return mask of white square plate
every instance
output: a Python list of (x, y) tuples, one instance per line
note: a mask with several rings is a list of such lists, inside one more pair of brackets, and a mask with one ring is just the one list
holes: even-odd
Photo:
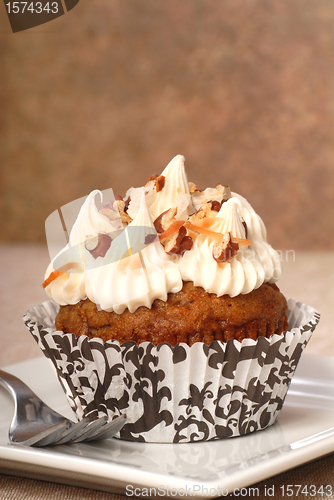
[[(0, 471), (6, 474), (17, 475), (131, 495), (170, 496), (181, 498), (188, 495), (198, 497), (206, 496), (212, 498), (224, 495), (236, 488), (245, 487), (334, 451), (334, 357), (308, 355), (304, 353), (292, 381), (285, 403), (277, 421), (272, 427), (246, 436), (209, 442), (173, 444), (155, 444), (128, 442), (114, 439), (93, 443), (84, 443), (45, 448), (27, 448), (8, 444), (7, 435), (14, 407), (11, 397), (4, 389), (0, 388)], [(48, 404), (69, 418), (73, 415), (52, 368), (46, 359), (42, 357), (4, 368), (23, 380)]]

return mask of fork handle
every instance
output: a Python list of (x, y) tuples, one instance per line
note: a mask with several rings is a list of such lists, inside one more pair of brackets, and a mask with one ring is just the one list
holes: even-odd
[(9, 391), (13, 397), (16, 402), (18, 397), (31, 398), (36, 396), (34, 392), (21, 380), (15, 376), (11, 374), (0, 369), (0, 385)]

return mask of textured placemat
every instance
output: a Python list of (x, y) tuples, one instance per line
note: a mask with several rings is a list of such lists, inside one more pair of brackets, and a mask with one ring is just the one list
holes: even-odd
[[(261, 500), (272, 498), (279, 499), (296, 498), (297, 489), (300, 484), (300, 492), (298, 496), (302, 498), (312, 498), (318, 500), (330, 499), (334, 498), (334, 453), (323, 458), (255, 484), (239, 492), (235, 495), (228, 495), (229, 499), (254, 498)], [(109, 493), (35, 480), (5, 475), (0, 475), (0, 500), (7, 500), (124, 500), (128, 498), (139, 498), (134, 496), (128, 496)], [(301, 489), (307, 487), (308, 494), (302, 494)], [(293, 491), (294, 495), (287, 495)], [(290, 490), (286, 489), (290, 485)]]

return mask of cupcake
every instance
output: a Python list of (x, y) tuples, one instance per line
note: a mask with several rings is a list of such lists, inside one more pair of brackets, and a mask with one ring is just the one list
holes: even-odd
[(93, 419), (106, 414), (110, 420), (116, 415), (127, 414), (127, 420), (118, 438), (152, 442), (188, 442), (237, 436), (265, 428), (275, 423), (300, 356), (319, 320), (318, 313), (305, 304), (285, 299), (276, 284), (281, 275), (280, 255), (268, 244), (264, 223), (246, 200), (222, 184), (199, 191), (187, 178), (182, 156), (176, 156), (160, 175), (152, 175), (145, 187), (129, 189), (124, 198), (117, 196), (97, 203), (103, 194), (95, 190), (85, 199), (70, 233), (68, 244), (53, 258), (46, 272), (43, 285), (50, 300), (26, 312), (25, 322), (46, 356), (51, 360), (70, 403), (79, 419), (88, 416)]

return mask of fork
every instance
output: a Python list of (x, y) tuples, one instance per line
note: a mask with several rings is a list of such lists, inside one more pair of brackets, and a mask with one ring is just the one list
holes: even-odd
[(9, 439), (11, 443), (29, 446), (40, 446), (57, 445), (84, 441), (105, 439), (113, 437), (123, 426), (126, 421), (126, 415), (121, 415), (113, 419), (111, 422), (107, 423), (107, 416), (92, 421), (87, 417), (75, 423), (56, 412), (45, 403), (22, 381), (13, 375), (1, 370), (0, 371), (0, 386), (2, 386), (10, 392), (14, 399), (15, 405), (14, 415), (9, 430)]

